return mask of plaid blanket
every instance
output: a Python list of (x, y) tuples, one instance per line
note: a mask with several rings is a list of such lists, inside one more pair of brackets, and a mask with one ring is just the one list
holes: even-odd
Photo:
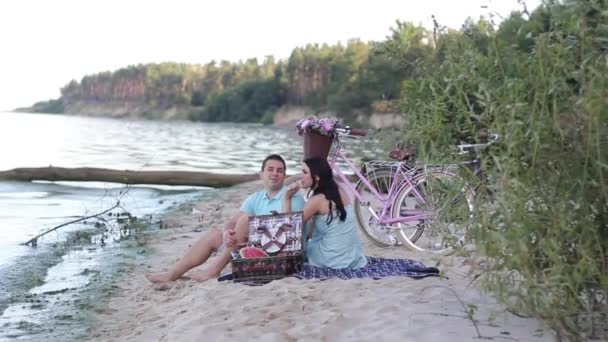
[[(375, 257), (367, 257), (368, 262), (366, 266), (358, 269), (335, 269), (321, 268), (304, 264), (302, 271), (291, 275), (300, 279), (323, 279), (338, 278), (343, 279), (366, 278), (378, 279), (387, 277), (398, 276), (405, 276), (418, 279), (430, 276), (439, 276), (439, 270), (434, 267), (426, 267), (419, 261), (408, 259), (390, 259)], [(218, 278), (218, 281), (225, 281), (232, 280), (232, 274), (228, 274)], [(262, 285), (254, 282), (250, 284), (244, 283), (250, 285)]]
[(390, 259), (374, 257), (367, 257), (368, 261), (367, 266), (356, 269), (335, 269), (321, 268), (305, 264), (303, 270), (293, 275), (294, 276), (301, 279), (321, 279), (338, 278), (342, 279), (365, 278), (370, 278), (377, 279), (395, 276), (405, 276), (415, 278), (423, 278), (429, 276), (439, 276), (439, 270), (434, 267), (426, 267), (419, 261), (408, 259)]

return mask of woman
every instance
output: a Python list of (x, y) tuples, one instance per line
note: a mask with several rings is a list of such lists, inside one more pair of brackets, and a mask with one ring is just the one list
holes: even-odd
[(283, 198), (283, 212), (291, 212), (290, 200), (294, 193), (303, 188), (309, 189), (309, 199), (303, 209), (303, 218), (309, 228), (313, 225), (312, 238), (305, 246), (305, 253), (309, 264), (319, 267), (339, 269), (346, 268), (357, 268), (364, 267), (367, 263), (367, 259), (363, 254), (354, 224), (352, 208), (348, 196), (338, 186), (333, 178), (332, 170), (326, 159), (315, 157), (304, 160), (301, 179), (289, 187)]

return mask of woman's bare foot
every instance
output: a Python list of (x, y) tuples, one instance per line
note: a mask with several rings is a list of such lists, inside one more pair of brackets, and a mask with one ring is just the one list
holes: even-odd
[(174, 279), (172, 274), (170, 273), (172, 272), (159, 272), (157, 273), (145, 273), (145, 277), (151, 282), (154, 283), (159, 283), (172, 281), (176, 280), (176, 278)]
[(200, 282), (203, 282), (213, 278), (215, 278), (219, 276), (220, 275), (215, 273), (207, 270), (204, 270), (200, 272), (194, 272), (189, 274), (188, 277), (193, 280)]

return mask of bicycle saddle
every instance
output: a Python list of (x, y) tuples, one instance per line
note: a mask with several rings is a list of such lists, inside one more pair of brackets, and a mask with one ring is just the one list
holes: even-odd
[(389, 157), (396, 160), (401, 161), (406, 161), (416, 156), (416, 145), (411, 145), (406, 148), (403, 148), (403, 143), (397, 143), (394, 150), (393, 150), (389, 153)]

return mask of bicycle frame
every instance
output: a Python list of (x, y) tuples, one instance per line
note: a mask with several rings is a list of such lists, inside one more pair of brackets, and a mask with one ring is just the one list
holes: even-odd
[[(335, 173), (343, 183), (347, 185), (347, 190), (359, 201), (366, 206), (371, 215), (381, 224), (385, 225), (400, 222), (407, 222), (427, 219), (433, 216), (429, 213), (417, 210), (407, 210), (407, 216), (394, 218), (390, 212), (390, 208), (401, 188), (405, 186), (412, 186), (416, 196), (424, 201), (424, 198), (412, 184), (412, 180), (403, 166), (404, 162), (396, 162), (397, 168), (397, 172), (393, 177), (388, 193), (384, 197), (376, 188), (357, 168), (348, 158), (341, 147), (338, 137), (334, 140), (334, 149), (329, 163)], [(341, 169), (335, 163), (339, 160), (343, 161), (348, 167), (372, 194), (377, 199), (383, 203), (382, 209), (379, 215), (363, 198)], [(395, 179), (401, 179), (402, 176), (405, 182), (396, 182)]]

